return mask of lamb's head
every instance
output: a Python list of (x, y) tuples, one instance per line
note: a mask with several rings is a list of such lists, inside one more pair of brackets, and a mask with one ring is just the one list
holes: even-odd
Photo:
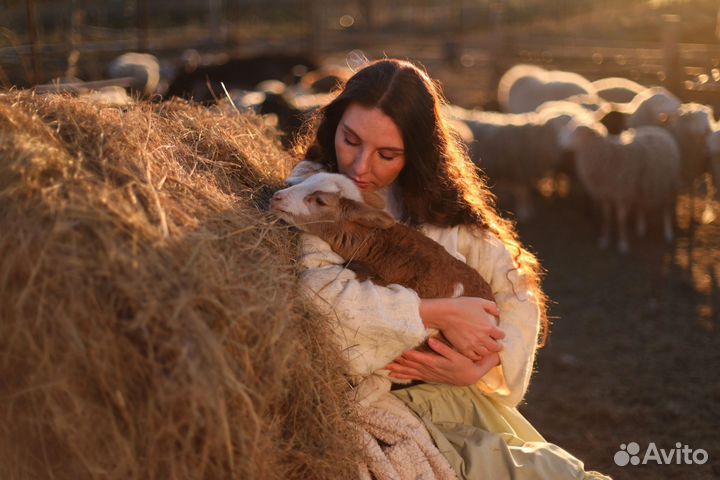
[(342, 175), (323, 172), (313, 175), (302, 182), (274, 193), (271, 203), (271, 210), (282, 219), (304, 231), (314, 232), (313, 226), (323, 223), (352, 222), (374, 228), (389, 228), (396, 222), (389, 214), (382, 210), (385, 201), (378, 194), (361, 192), (351, 180)]

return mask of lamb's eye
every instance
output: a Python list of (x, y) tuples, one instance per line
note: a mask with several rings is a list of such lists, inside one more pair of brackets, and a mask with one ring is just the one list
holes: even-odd
[(322, 206), (326, 206), (328, 204), (320, 197), (315, 197), (315, 200), (318, 205)]

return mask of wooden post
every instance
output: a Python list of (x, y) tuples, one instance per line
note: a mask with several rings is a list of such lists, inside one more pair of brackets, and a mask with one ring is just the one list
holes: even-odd
[(320, 21), (319, 17), (321, 10), (318, 4), (320, 0), (306, 0), (306, 9), (307, 15), (306, 20), (308, 27), (308, 47), (311, 54), (316, 55), (319, 47), (320, 33)]
[(148, 31), (149, 27), (148, 16), (149, 18), (148, 9), (148, 0), (136, 0), (136, 17), (137, 39), (137, 50), (140, 52), (144, 52), (148, 51), (149, 45)]
[(40, 74), (38, 58), (38, 39), (36, 15), (35, 9), (34, 0), (26, 0), (26, 6), (28, 26), (29, 36), (30, 34), (31, 50), (32, 78), (29, 81), (34, 85), (40, 82)]
[(374, 0), (359, 0), (360, 9), (364, 18), (364, 26), (367, 33), (372, 32), (374, 25)]
[(219, 45), (225, 41), (225, 34), (222, 20), (223, 0), (209, 0), (209, 14), (208, 21), (210, 32), (210, 38), (215, 45)]
[(78, 46), (81, 42), (80, 28), (84, 20), (84, 11), (77, 6), (77, 0), (71, 0), (70, 19), (70, 28), (68, 52), (67, 63), (67, 67), (65, 73), (65, 79), (70, 80), (77, 78), (77, 66), (80, 54)]
[(680, 59), (678, 40), (678, 27), (680, 23), (680, 16), (676, 15), (663, 15), (663, 61), (665, 73), (664, 85), (668, 90), (682, 98), (683, 87), (682, 82), (684, 75)]
[(491, 85), (497, 85), (505, 70), (504, 56), (506, 52), (505, 51), (504, 11), (504, 7), (501, 1), (492, 3), (491, 18), (491, 22), (490, 51), (492, 75), (491, 81)]

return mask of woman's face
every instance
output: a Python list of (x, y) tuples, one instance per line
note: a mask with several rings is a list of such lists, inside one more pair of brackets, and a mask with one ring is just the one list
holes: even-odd
[(361, 190), (371, 192), (389, 185), (395, 180), (405, 165), (404, 144), (401, 132), (393, 120), (376, 107), (369, 108), (352, 102), (346, 109), (338, 125), (335, 136), (335, 148), (339, 172), (352, 179)]

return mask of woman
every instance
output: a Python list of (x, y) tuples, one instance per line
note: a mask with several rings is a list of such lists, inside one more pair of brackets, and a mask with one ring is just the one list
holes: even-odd
[[(384, 194), (389, 212), (399, 220), (415, 226), (474, 268), (490, 283), (498, 305), (480, 298), (419, 299), (414, 291), (397, 285), (382, 287), (356, 280), (352, 272), (341, 267), (344, 260), (333, 253), (325, 243), (314, 237), (304, 238), (302, 282), (315, 294), (316, 305), (337, 316), (337, 339), (347, 357), (351, 376), (363, 379), (389, 371), (390, 379), (423, 383), (392, 390), (422, 421), (459, 478), (547, 478), (552, 479), (609, 478), (594, 472), (585, 472), (581, 461), (544, 439), (516, 409), (528, 386), (538, 342), (544, 343), (548, 328), (544, 295), (540, 286), (538, 261), (521, 246), (511, 223), (498, 216), (492, 196), (455, 136), (450, 131), (440, 115), (442, 100), (438, 88), (425, 73), (406, 61), (380, 60), (365, 67), (350, 78), (337, 97), (319, 112), (316, 124), (301, 150), (306, 160), (295, 168), (290, 184), (319, 169), (345, 174), (362, 190)], [(427, 336), (426, 328), (439, 328), (455, 349), (431, 340), (432, 353), (410, 350)]]

